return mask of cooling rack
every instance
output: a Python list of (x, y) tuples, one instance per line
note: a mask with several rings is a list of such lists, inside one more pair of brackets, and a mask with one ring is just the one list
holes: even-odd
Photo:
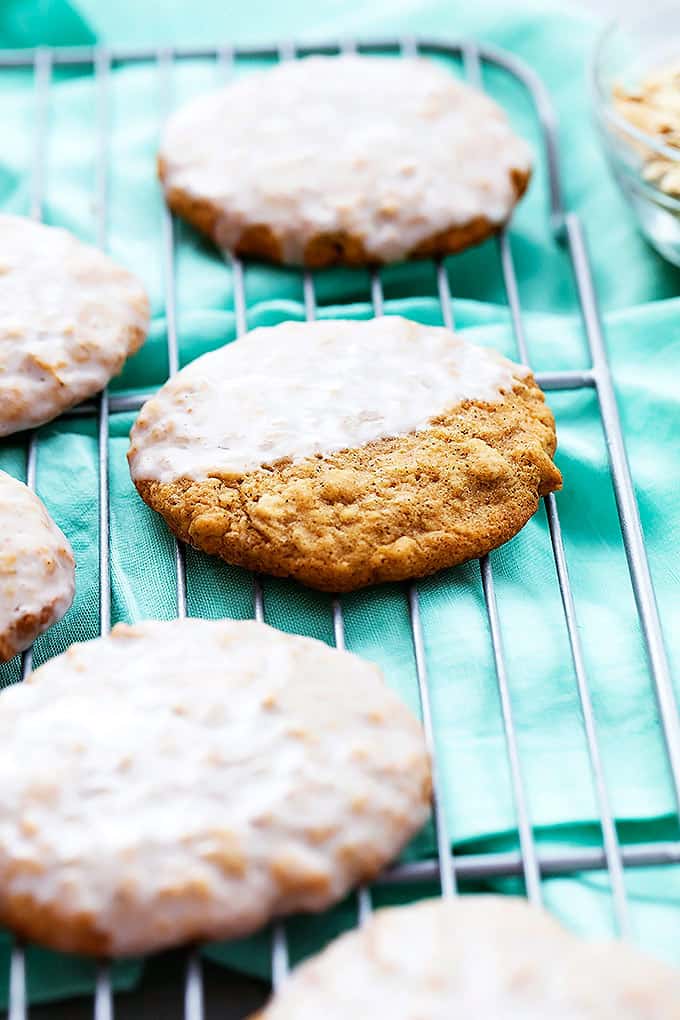
[[(31, 216), (42, 218), (52, 73), (57, 68), (76, 67), (89, 70), (93, 81), (97, 143), (95, 208), (97, 244), (107, 248), (110, 145), (110, 73), (118, 62), (156, 65), (168, 114), (172, 97), (172, 76), (176, 62), (191, 60), (213, 61), (227, 73), (238, 58), (294, 59), (308, 54), (359, 51), (447, 56), (462, 60), (468, 79), (482, 88), (482, 66), (496, 66), (519, 82), (527, 92), (539, 124), (547, 169), (549, 215), (552, 232), (568, 253), (591, 367), (536, 373), (544, 390), (592, 390), (596, 395), (632, 589), (643, 636), (677, 808), (680, 804), (680, 722), (601, 324), (583, 228), (578, 215), (564, 208), (558, 159), (556, 120), (547, 91), (535, 73), (512, 55), (476, 42), (403, 38), (238, 48), (112, 49), (89, 47), (0, 51), (0, 70), (33, 69), (35, 103), (31, 176)], [(532, 903), (542, 903), (542, 877), (597, 871), (608, 874), (616, 925), (623, 938), (631, 933), (624, 869), (680, 863), (680, 840), (626, 844), (619, 839), (606, 783), (589, 681), (579, 630), (556, 497), (551, 493), (545, 501), (553, 558), (578, 694), (603, 846), (539, 851), (532, 825), (514, 717), (513, 695), (509, 683), (491, 561), (484, 556), (479, 565), (499, 697), (516, 818), (519, 850), (455, 855), (440, 797), (441, 779), (437, 760), (418, 584), (408, 586), (408, 608), (423, 723), (434, 766), (433, 814), (437, 854), (433, 859), (396, 864), (377, 881), (392, 884), (439, 881), (442, 896), (455, 896), (461, 881), (519, 876)], [(68, 413), (96, 417), (98, 449), (99, 560), (99, 611), (101, 632), (108, 633), (111, 624), (109, 429), (111, 416), (139, 408), (149, 394), (111, 395), (106, 392)], [(165, 298), (167, 350), (170, 375), (179, 368), (175, 258), (175, 223), (165, 209), (161, 237)], [(510, 235), (506, 229), (498, 237), (500, 264), (517, 351), (523, 363), (529, 359)], [(185, 1020), (203, 1020), (205, 1005), (199, 950), (187, 949), (183, 1007)], [(27, 1020), (25, 948), (17, 943), (11, 952), (8, 1020)], [(112, 1020), (117, 1010), (107, 960), (98, 965), (93, 1007), (95, 1020)], [(225, 254), (233, 282), (237, 335), (245, 333), (247, 309), (243, 263)], [(285, 922), (272, 927), (272, 978), (275, 988), (285, 978), (289, 965)], [(448, 327), (455, 328), (449, 278), (443, 262), (434, 265), (442, 317)], [(186, 566), (183, 549), (175, 542), (178, 617), (187, 614)], [(302, 282), (306, 317), (312, 320), (317, 312), (314, 277), (305, 271)], [(26, 481), (36, 487), (37, 437), (29, 433), (26, 444)], [(379, 270), (371, 272), (370, 299), (375, 316), (383, 315), (383, 289)], [(332, 602), (334, 643), (344, 647), (344, 622), (341, 601)], [(253, 616), (264, 620), (264, 600), (261, 582), (253, 576)], [(357, 892), (359, 924), (371, 913), (371, 889)], [(24, 678), (31, 667), (31, 650), (22, 657), (21, 674)]]

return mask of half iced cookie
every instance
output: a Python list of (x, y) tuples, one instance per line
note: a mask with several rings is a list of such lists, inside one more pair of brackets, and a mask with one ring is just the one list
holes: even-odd
[(21, 217), (0, 214), (0, 437), (42, 424), (104, 388), (112, 377), (120, 372), (127, 357), (140, 347), (146, 336), (149, 319), (149, 303), (143, 288), (136, 278), (97, 249), (82, 242), (63, 229), (46, 226)]
[(383, 1015), (391, 1020), (515, 1020), (610, 1020), (676, 1020), (680, 1014), (680, 972), (647, 957), (625, 943), (596, 943), (583, 941), (560, 926), (550, 915), (511, 897), (467, 896), (452, 901), (426, 900), (406, 907), (378, 910), (363, 927), (337, 939), (325, 951), (296, 969), (257, 1020), (348, 1020), (370, 1020)]
[(429, 817), (430, 764), (419, 722), (384, 682), (378, 667), (316, 641), (284, 634), (256, 622), (187, 620), (116, 626), (109, 636), (72, 647), (0, 696), (0, 923), (28, 938), (62, 950), (115, 955), (140, 953), (189, 940), (231, 938), (251, 933), (273, 917), (293, 911), (320, 911), (381, 870)]
[(75, 587), (75, 564), (70, 544), (50, 516), (42, 502), (26, 485), (0, 470), (0, 662), (7, 661), (26, 648), (44, 631), (64, 615), (72, 603)]
[(556, 444), (554, 420), (530, 372), (488, 349), (473, 346), (449, 330), (390, 316), (368, 321), (328, 320), (258, 329), (187, 366), (145, 404), (132, 431), (128, 457), (133, 480), (143, 499), (163, 516), (177, 537), (197, 547), (252, 570), (293, 577), (320, 590), (345, 591), (375, 583), (421, 576), (486, 553), (515, 535), (537, 509), (539, 497), (561, 486), (561, 477), (552, 460)]
[(194, 99), (169, 118), (157, 162), (169, 206), (224, 248), (279, 262), (314, 266), (392, 262), (410, 257), (444, 255), (480, 242), (503, 227), (527, 186), (532, 168), (529, 146), (514, 133), (503, 110), (487, 96), (459, 80), (450, 70), (428, 59), (349, 55), (337, 57), (316, 56), (241, 75), (222, 90)]

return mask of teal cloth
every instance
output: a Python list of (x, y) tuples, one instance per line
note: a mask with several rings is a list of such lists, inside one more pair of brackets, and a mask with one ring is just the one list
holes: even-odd
[[(648, 248), (609, 178), (591, 125), (584, 66), (597, 26), (535, 3), (509, 15), (502, 7), (422, 0), (370, 4), (332, 2), (226, 6), (207, 0), (142, 11), (131, 1), (80, 0), (80, 13), (60, 0), (42, 5), (14, 0), (0, 8), (0, 44), (14, 46), (40, 42), (205, 43), (412, 32), (443, 37), (469, 34), (520, 55), (542, 75), (559, 110), (563, 176), (568, 206), (584, 215), (628, 447), (671, 661), (677, 676), (680, 665), (676, 537), (680, 530), (677, 467), (680, 433), (677, 384), (680, 375), (679, 274)], [(561, 441), (557, 459), (566, 483), (558, 501), (610, 795), (624, 842), (678, 837), (678, 817), (621, 538), (594, 392), (549, 394)], [(542, 847), (601, 846), (596, 803), (545, 515), (543, 508), (515, 539), (491, 555), (531, 818)], [(514, 848), (516, 820), (478, 564), (472, 563), (424, 581), (419, 586), (444, 802), (450, 831), (458, 851)], [(162, 205), (153, 170), (161, 104), (161, 81), (155, 69), (127, 65), (113, 71), (109, 250), (144, 279), (154, 305), (151, 337), (112, 386), (112, 392), (159, 386), (167, 371), (160, 229)], [(539, 159), (535, 178), (513, 221), (512, 238), (532, 365), (538, 370), (587, 366), (587, 353), (567, 256), (550, 236), (546, 211), (546, 178), (535, 121), (521, 88), (493, 70), (484, 76), (487, 88), (507, 107), (518, 130), (530, 140)], [(79, 567), (75, 608), (36, 645), (37, 663), (97, 631), (97, 453), (94, 421), (73, 418), (40, 429), (38, 491), (72, 542)], [(175, 603), (174, 558), (166, 526), (136, 496), (124, 461), (132, 415), (113, 416), (110, 445), (113, 621), (173, 616)], [(93, 195), (95, 144), (92, 79), (72, 70), (56, 72), (51, 114), (44, 217), (94, 241)], [(234, 338), (233, 292), (229, 271), (214, 251), (189, 229), (180, 226), (177, 265), (178, 324), (182, 364)], [(348, 647), (382, 665), (391, 684), (418, 711), (418, 692), (404, 587), (384, 586), (342, 598)], [(447, 260), (457, 326), (470, 339), (516, 357), (495, 242)], [(18, 71), (0, 76), (0, 115), (5, 142), (0, 160), (0, 203), (5, 210), (26, 214), (29, 209), (32, 102), (30, 74)], [(627, 870), (635, 936), (645, 948), (680, 963), (680, 867)], [(252, 583), (246, 573), (188, 549), (189, 613), (209, 617), (252, 615)], [(607, 875), (594, 874), (543, 880), (546, 903), (571, 926), (589, 935), (614, 930)], [(289, 582), (264, 580), (266, 620), (282, 628), (333, 641), (330, 599)], [(245, 273), (250, 327), (304, 316), (299, 273), (252, 264)], [(441, 323), (433, 266), (424, 263), (385, 269), (386, 311)], [(29, 957), (29, 986), (35, 1000), (74, 994), (91, 987), (90, 965), (36, 950)], [(360, 317), (370, 315), (368, 276), (360, 270), (316, 273), (319, 315)], [(356, 918), (352, 901), (320, 918), (296, 918), (288, 925), (294, 959), (311, 951)], [(209, 956), (259, 974), (268, 974), (267, 934), (240, 943), (206, 948)], [(173, 80), (176, 103), (218, 83), (216, 67), (190, 62), (177, 67)], [(0, 466), (22, 478), (26, 461), (23, 439), (9, 439), (0, 445)], [(432, 831), (427, 829), (408, 850), (410, 856), (433, 855)], [(120, 988), (134, 983), (140, 968), (128, 962), (116, 971)], [(0, 944), (0, 1004), (6, 992), (7, 961)], [(0, 686), (18, 678), (17, 662), (0, 669)], [(376, 903), (405, 897), (395, 889), (376, 892)], [(519, 891), (518, 881), (500, 880), (484, 887)]]

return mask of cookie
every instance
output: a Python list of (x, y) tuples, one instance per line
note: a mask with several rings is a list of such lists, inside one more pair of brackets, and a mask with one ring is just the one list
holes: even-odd
[(41, 501), (26, 485), (0, 470), (0, 662), (5, 662), (30, 645), (36, 637), (64, 615), (72, 603), (75, 587), (75, 565), (72, 551), (68, 541), (52, 519)]
[(276, 915), (296, 911), (317, 911), (342, 898), (352, 886), (375, 877), (428, 818), (431, 787), (429, 761), (420, 724), (384, 682), (377, 667), (313, 640), (284, 634), (256, 622), (188, 620), (116, 625), (110, 636), (74, 646), (36, 671), (26, 682), (0, 693), (0, 921), (25, 937), (61, 950), (110, 955), (142, 953), (187, 940), (230, 938), (251, 933)]
[(141, 284), (128, 272), (95, 248), (83, 243), (63, 229), (49, 227), (24, 218), (0, 214), (0, 437), (45, 423), (76, 404), (100, 391), (121, 369), (126, 358), (139, 348), (145, 338), (149, 319), (149, 304)]
[(482, 554), (511, 538), (537, 509), (539, 497), (560, 486), (562, 478), (552, 461), (556, 441), (553, 417), (529, 371), (488, 350), (475, 347), (445, 328), (420, 325), (397, 316), (365, 321), (321, 320), (259, 329), (187, 366), (145, 404), (132, 430), (129, 457), (132, 478), (143, 499), (163, 516), (179, 539), (248, 569), (293, 577), (315, 588), (343, 592), (379, 582), (422, 576)]
[(439, 257), (480, 242), (503, 227), (527, 186), (532, 166), (528, 145), (514, 134), (502, 109), (487, 96), (457, 79), (450, 71), (427, 59), (348, 55), (339, 57), (309, 57), (244, 75), (222, 90), (195, 99), (170, 117), (161, 142), (158, 167), (169, 207), (223, 247), (242, 255), (313, 267), (393, 262), (411, 257)]
[(326, 950), (297, 969), (257, 1020), (347, 1020), (372, 1020), (379, 1015), (398, 1020), (498, 1020), (551, 1018), (555, 1020), (680, 1020), (680, 973), (623, 943), (592, 943), (579, 939), (544, 912), (512, 897), (466, 896), (452, 901), (432, 900), (376, 912), (363, 927), (339, 938)]

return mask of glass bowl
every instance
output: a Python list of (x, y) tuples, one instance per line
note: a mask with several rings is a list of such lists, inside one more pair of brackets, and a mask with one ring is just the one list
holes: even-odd
[(633, 209), (642, 232), (657, 251), (674, 265), (680, 265), (680, 4), (671, 8), (615, 22), (604, 31), (595, 48), (591, 69), (591, 81), (597, 125), (611, 170), (621, 190)]

